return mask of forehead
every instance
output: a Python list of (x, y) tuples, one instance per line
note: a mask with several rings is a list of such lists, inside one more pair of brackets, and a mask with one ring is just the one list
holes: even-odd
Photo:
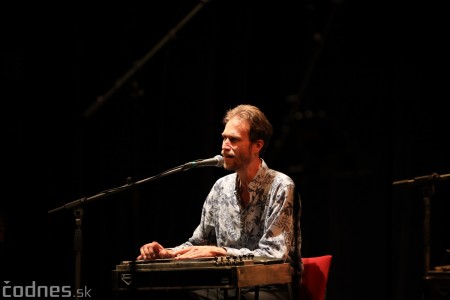
[(244, 136), (248, 135), (250, 128), (249, 122), (247, 120), (239, 118), (240, 117), (234, 117), (228, 121), (225, 126), (225, 128), (222, 134), (225, 135), (236, 136), (236, 135), (240, 136)]

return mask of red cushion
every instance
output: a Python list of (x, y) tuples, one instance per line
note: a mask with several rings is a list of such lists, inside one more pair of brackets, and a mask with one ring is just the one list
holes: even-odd
[(328, 279), (328, 275), (331, 263), (332, 257), (331, 255), (323, 255), (325, 256), (302, 258), (304, 268), (301, 279), (300, 290), (300, 300), (324, 300), (326, 293), (326, 287)]

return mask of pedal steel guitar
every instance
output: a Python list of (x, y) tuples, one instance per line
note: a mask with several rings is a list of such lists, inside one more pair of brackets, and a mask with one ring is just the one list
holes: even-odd
[(122, 261), (112, 273), (113, 292), (118, 295), (128, 292), (175, 289), (201, 289), (206, 288), (235, 289), (239, 298), (241, 288), (254, 287), (256, 292), (260, 286), (275, 284), (290, 284), (292, 280), (292, 272), (290, 264), (282, 260), (263, 257), (243, 256), (223, 256), (181, 260), (171, 259), (164, 259), (133, 261)]

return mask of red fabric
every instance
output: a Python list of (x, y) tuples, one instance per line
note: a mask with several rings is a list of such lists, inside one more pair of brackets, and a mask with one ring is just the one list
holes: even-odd
[(326, 289), (328, 278), (329, 271), (331, 263), (332, 257), (331, 255), (323, 255), (325, 256), (302, 258), (304, 269), (302, 275), (300, 286), (300, 300), (324, 300), (326, 295)]

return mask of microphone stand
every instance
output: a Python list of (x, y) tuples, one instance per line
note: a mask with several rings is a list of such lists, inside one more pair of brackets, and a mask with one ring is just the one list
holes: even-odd
[(201, 0), (185, 17), (160, 40), (144, 57), (140, 60), (128, 71), (120, 78), (114, 84), (104, 95), (97, 97), (96, 101), (84, 112), (84, 117), (87, 118), (89, 117), (107, 100), (116, 92), (116, 90), (120, 89), (127, 80), (132, 77), (135, 73), (171, 39), (175, 37), (177, 32), (207, 3), (210, 1), (208, 0)]
[(422, 195), (424, 207), (423, 231), (424, 261), (424, 269), (426, 275), (430, 269), (431, 243), (431, 199), (435, 192), (435, 183), (438, 181), (450, 179), (450, 174), (441, 175), (434, 173), (430, 175), (416, 177), (412, 179), (394, 181), (392, 186), (409, 185), (422, 185)]
[(52, 209), (48, 211), (48, 215), (62, 211), (72, 209), (75, 220), (74, 244), (75, 260), (75, 293), (74, 297), (78, 300), (79, 298), (78, 292), (81, 286), (81, 260), (83, 236), (82, 235), (82, 222), (84, 211), (83, 206), (88, 203), (117, 193), (131, 188), (135, 186), (155, 180), (159, 178), (183, 171), (186, 171), (198, 167), (198, 166), (195, 162), (202, 160), (196, 160), (196, 161), (184, 164), (168, 170), (154, 176), (143, 179), (133, 183), (130, 177), (127, 178), (127, 184), (114, 188), (106, 190), (89, 197), (83, 197), (74, 201), (65, 204), (57, 208)]

